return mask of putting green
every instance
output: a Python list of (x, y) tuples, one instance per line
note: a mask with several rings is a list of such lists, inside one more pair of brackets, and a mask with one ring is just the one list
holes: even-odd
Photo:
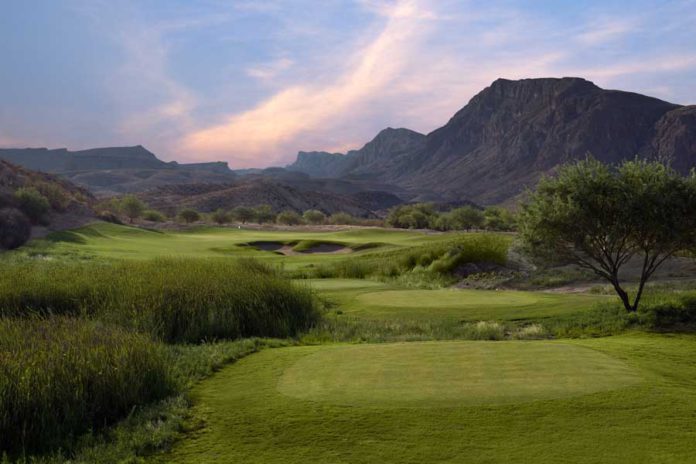
[(586, 310), (599, 301), (605, 301), (608, 297), (600, 295), (576, 294), (572, 295), (517, 291), (461, 290), (450, 289), (432, 290), (398, 290), (388, 289), (377, 291), (365, 288), (362, 292), (353, 295), (351, 299), (345, 298), (341, 301), (344, 312), (351, 315), (377, 320), (412, 319), (451, 319), (471, 321), (482, 320), (518, 320), (542, 318), (563, 315)]
[(569, 397), (611, 390), (640, 383), (641, 378), (638, 373), (620, 361), (597, 351), (579, 346), (550, 342), (428, 342), (376, 345), (336, 346), (319, 350), (314, 349), (285, 370), (278, 383), (278, 390), (285, 395), (299, 399), (355, 406), (422, 406), (426, 407), (508, 403)]

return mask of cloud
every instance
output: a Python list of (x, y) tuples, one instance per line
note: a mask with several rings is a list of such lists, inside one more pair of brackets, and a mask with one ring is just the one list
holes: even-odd
[(589, 27), (584, 30), (577, 35), (576, 40), (581, 44), (589, 46), (594, 46), (601, 45), (613, 41), (630, 33), (635, 32), (640, 23), (635, 19), (606, 19), (602, 21), (595, 22)]
[(369, 104), (370, 99), (384, 91), (396, 80), (407, 65), (413, 49), (418, 40), (427, 30), (427, 22), (435, 17), (422, 2), (411, 0), (396, 2), (388, 8), (380, 9), (380, 14), (386, 18), (386, 24), (378, 35), (349, 59), (344, 71), (329, 84), (305, 84), (288, 86), (250, 110), (229, 116), (222, 123), (198, 130), (186, 136), (183, 141), (183, 151), (204, 158), (212, 156), (234, 158), (246, 166), (275, 163), (280, 160), (299, 144), (315, 142), (314, 133), (327, 130), (343, 123), (346, 117), (360, 118), (360, 106)]
[(282, 57), (270, 62), (250, 67), (246, 71), (247, 75), (265, 82), (273, 80), (275, 78), (284, 71), (286, 71), (294, 65), (294, 61), (286, 57)]

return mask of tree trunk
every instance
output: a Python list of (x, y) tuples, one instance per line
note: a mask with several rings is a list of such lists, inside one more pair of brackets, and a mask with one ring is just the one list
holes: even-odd
[(630, 299), (627, 292), (621, 287), (617, 277), (615, 276), (610, 280), (616, 292), (621, 300), (623, 304), (625, 309), (629, 312), (635, 312), (637, 305), (639, 296), (636, 300), (635, 306), (631, 304)]

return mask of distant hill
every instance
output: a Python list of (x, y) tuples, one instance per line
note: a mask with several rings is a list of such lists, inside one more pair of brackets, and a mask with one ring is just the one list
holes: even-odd
[(46, 227), (34, 227), (33, 235), (42, 235), (49, 231), (76, 227), (95, 220), (95, 214), (93, 208), (96, 200), (90, 192), (54, 175), (33, 171), (0, 159), (0, 208), (18, 208), (14, 196), (16, 191), (21, 188), (34, 188), (46, 196), (49, 200), (51, 207), (46, 223)]
[(375, 217), (375, 211), (403, 202), (397, 196), (384, 192), (343, 194), (321, 191), (301, 189), (267, 177), (255, 176), (240, 180), (228, 185), (210, 184), (172, 185), (159, 187), (139, 194), (139, 197), (152, 207), (170, 214), (184, 208), (192, 208), (204, 212), (210, 212), (220, 208), (228, 210), (238, 206), (254, 207), (263, 204), (270, 205), (274, 212), (292, 210), (301, 213), (310, 209), (316, 209), (328, 214), (346, 212), (357, 217)]
[(57, 174), (91, 190), (99, 194), (112, 194), (143, 191), (155, 187), (163, 185), (201, 182), (205, 183), (216, 182), (225, 183), (237, 178), (225, 162), (182, 164), (162, 161), (144, 147), (139, 145), (132, 147), (119, 147), (99, 148), (77, 151), (62, 149), (51, 150), (44, 148), (10, 149), (0, 149), (0, 158), (33, 170)]
[(696, 165), (696, 106), (684, 107), (635, 93), (601, 89), (591, 82), (580, 78), (547, 78), (512, 81), (500, 78), (474, 97), (442, 127), (425, 136), (403, 129), (387, 129), (361, 149), (344, 155), (300, 152), (296, 161), (287, 168), (313, 175), (346, 179), (378, 179), (410, 191), (412, 198), (453, 200), (470, 199), (482, 205), (506, 201), (535, 184), (542, 174), (551, 172), (559, 164), (591, 155), (605, 162), (612, 163), (637, 156), (670, 159), (674, 167), (685, 172)]

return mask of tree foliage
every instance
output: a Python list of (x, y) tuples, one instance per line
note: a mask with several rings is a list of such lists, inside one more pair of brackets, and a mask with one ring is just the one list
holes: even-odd
[(438, 218), (438, 214), (433, 204), (429, 203), (414, 203), (416, 204), (400, 205), (391, 209), (386, 220), (387, 224), (393, 227), (399, 228), (418, 229), (423, 229), (433, 227)]
[(220, 225), (226, 224), (226, 223), (230, 222), (231, 216), (231, 215), (224, 210), (220, 208), (219, 208), (211, 214), (211, 219), (216, 223)]
[(16, 190), (14, 194), (15, 200), (20, 210), (35, 224), (41, 223), (46, 220), (46, 216), (50, 210), (50, 204), (47, 198), (36, 189), (32, 187), (23, 187)]
[[(637, 310), (645, 284), (659, 266), (678, 251), (693, 247), (696, 242), (696, 176), (683, 177), (662, 163), (636, 160), (625, 162), (614, 169), (595, 160), (590, 159), (562, 167), (556, 177), (542, 179), (523, 209), (520, 219), (520, 230), (524, 242), (536, 256), (548, 259), (563, 259), (578, 264), (610, 282), (628, 311)], [(639, 284), (633, 300), (622, 286), (619, 276), (621, 268), (635, 256), (642, 264)]]
[(291, 210), (287, 210), (278, 214), (276, 218), (276, 222), (280, 224), (289, 225), (297, 225), (302, 224), (302, 217), (296, 212)]
[(273, 212), (271, 205), (260, 205), (253, 209), (254, 215), (254, 219), (260, 224), (269, 223), (275, 220), (276, 216)]
[(146, 205), (140, 199), (133, 195), (126, 195), (121, 199), (120, 204), (120, 208), (123, 213), (129, 218), (130, 223), (133, 223), (134, 220), (142, 216), (146, 209)]
[(235, 220), (244, 224), (248, 222), (253, 220), (256, 215), (254, 210), (248, 207), (242, 206), (238, 206), (232, 210), (232, 215)]
[(307, 223), (312, 224), (322, 224), (325, 222), (326, 218), (325, 214), (318, 210), (308, 210), (303, 213), (303, 218)]
[(196, 211), (192, 209), (183, 209), (179, 214), (179, 218), (185, 222), (185, 223), (190, 224), (199, 220), (200, 220), (200, 214)]

